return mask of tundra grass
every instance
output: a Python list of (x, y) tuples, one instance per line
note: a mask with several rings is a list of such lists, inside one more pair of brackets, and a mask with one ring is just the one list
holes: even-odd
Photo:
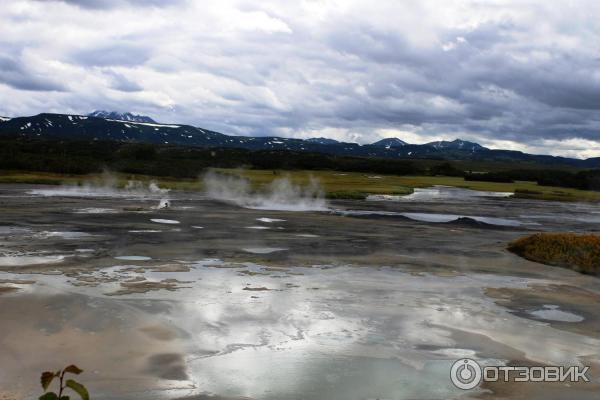
[(34, 184), (57, 185), (75, 185), (94, 184), (99, 185), (114, 184), (118, 187), (123, 187), (127, 185), (128, 181), (140, 181), (145, 183), (156, 182), (160, 187), (179, 190), (201, 190), (202, 186), (199, 179), (193, 179), (162, 177), (157, 177), (144, 175), (121, 173), (74, 175), (54, 173), (38, 172), (0, 171), (0, 183), (15, 183)]
[(509, 244), (508, 249), (513, 252), (529, 260), (555, 266), (566, 267), (582, 273), (594, 275), (600, 275), (600, 235), (586, 234), (562, 233), (540, 233), (521, 238)]

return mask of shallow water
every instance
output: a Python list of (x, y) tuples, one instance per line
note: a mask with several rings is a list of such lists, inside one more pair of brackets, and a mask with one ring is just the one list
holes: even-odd
[(396, 216), (402, 216), (417, 221), (435, 223), (445, 223), (457, 221), (462, 218), (466, 218), (492, 225), (507, 226), (517, 227), (523, 225), (523, 222), (513, 219), (483, 216), (463, 215), (450, 214), (430, 213), (402, 212), (368, 210), (336, 210), (335, 212), (345, 215), (354, 216), (367, 216), (372, 215), (393, 217)]
[(167, 219), (151, 219), (149, 220), (156, 223), (165, 224), (180, 224), (180, 221)]
[(62, 262), (65, 258), (64, 256), (37, 256), (20, 255), (16, 256), (0, 256), (0, 267), (13, 267), (33, 265), (44, 264), (51, 264), (58, 263)]
[(522, 222), (515, 220), (500, 218), (479, 216), (463, 215), (444, 214), (422, 213), (400, 213), (404, 216), (418, 221), (429, 222), (449, 222), (458, 220), (460, 218), (469, 218), (481, 222), (494, 225), (507, 226), (518, 226), (522, 225)]
[(73, 240), (86, 238), (90, 238), (96, 236), (85, 232), (71, 231), (43, 231), (36, 234), (35, 236), (42, 239), (49, 238), (60, 238), (68, 240)]
[(108, 214), (117, 213), (120, 211), (119, 210), (108, 208), (98, 208), (93, 207), (89, 208), (86, 208), (78, 209), (74, 211), (75, 213), (88, 214)]
[(262, 217), (263, 218), (258, 218), (255, 220), (262, 222), (268, 223), (281, 222), (285, 222), (285, 220), (283, 219), (272, 218)]
[(152, 259), (151, 257), (143, 256), (116, 256), (118, 257), (113, 257), (118, 260), (135, 261), (148, 261)]
[(281, 251), (287, 250), (286, 248), (266, 247), (254, 247), (250, 248), (243, 248), (243, 250), (250, 253), (259, 254), (268, 254)]
[[(155, 291), (139, 294), (125, 294), (112, 301), (126, 302), (144, 316), (144, 304), (150, 305), (156, 323), (167, 323), (168, 331), (175, 332), (186, 350), (181, 376), (174, 380), (165, 379), (163, 388), (170, 396), (197, 393), (195, 389), (224, 396), (245, 396), (263, 399), (296, 399), (299, 392), (306, 399), (391, 398), (395, 399), (428, 398), (447, 398), (461, 393), (447, 380), (449, 367), (456, 358), (467, 355), (485, 363), (501, 363), (500, 354), (482, 357), (470, 349), (468, 334), (483, 335), (523, 353), (536, 362), (565, 364), (577, 363), (577, 356), (594, 353), (600, 345), (600, 341), (579, 335), (564, 333), (513, 315), (480, 294), (484, 287), (524, 288), (545, 281), (481, 274), (451, 277), (438, 277), (434, 275), (413, 275), (391, 268), (368, 269), (362, 268), (317, 266), (286, 271), (251, 263), (238, 264), (233, 268), (220, 268), (228, 264), (218, 260), (201, 260), (192, 264), (190, 272), (134, 272), (136, 266), (119, 266), (95, 272), (95, 276), (110, 279), (96, 287), (74, 287), (62, 276), (45, 276), (41, 292), (72, 292), (93, 298), (118, 288), (112, 277), (126, 280), (142, 276), (152, 282), (174, 279), (188, 282), (185, 288), (175, 292)], [(137, 394), (128, 392), (126, 381), (121, 381), (120, 398), (136, 398)], [(116, 390), (91, 381), (95, 388), (110, 392)], [(96, 363), (104, 365), (102, 352), (95, 355)], [(104, 314), (104, 306), (87, 312)], [(103, 335), (102, 328), (94, 328), (95, 335)], [(111, 374), (101, 369), (99, 379)], [(156, 365), (157, 374), (166, 366)], [(162, 398), (159, 394), (147, 394), (152, 398)], [(238, 273), (251, 270), (252, 275)]]
[(583, 317), (576, 314), (558, 309), (558, 306), (554, 305), (545, 305), (544, 308), (530, 311), (529, 314), (541, 319), (553, 321), (568, 322), (580, 322), (584, 320)]
[(394, 200), (414, 202), (448, 201), (462, 201), (477, 200), (480, 198), (488, 197), (495, 198), (506, 198), (512, 196), (513, 192), (496, 192), (482, 191), (444, 186), (434, 186), (431, 188), (415, 188), (413, 194), (392, 199)]

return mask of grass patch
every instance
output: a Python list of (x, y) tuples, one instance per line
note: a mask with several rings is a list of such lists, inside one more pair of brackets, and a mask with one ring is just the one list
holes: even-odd
[(36, 184), (54, 185), (58, 185), (62, 184), (65, 177), (64, 175), (48, 173), (15, 172), (11, 171), (12, 172), (6, 172), (0, 173), (0, 183), (13, 183)]
[[(514, 198), (533, 199), (539, 200), (562, 201), (576, 201), (582, 198), (576, 193), (569, 192), (568, 190), (551, 190), (545, 191), (522, 189), (517, 189), (514, 193)], [(587, 196), (582, 200), (588, 200)]]
[(139, 181), (148, 184), (155, 181), (160, 187), (165, 188), (179, 190), (200, 190), (202, 186), (198, 179), (169, 177), (160, 177), (136, 174), (116, 173), (111, 173), (109, 180), (105, 174), (88, 174), (82, 175), (40, 172), (18, 171), (0, 171), (0, 183), (15, 184), (35, 184), (58, 185), (66, 185), (81, 186), (85, 184), (99, 185), (100, 186), (107, 184), (108, 181), (114, 179), (114, 184), (118, 187), (125, 187), (129, 181)]
[(562, 233), (540, 233), (524, 237), (512, 242), (508, 246), (508, 250), (529, 260), (555, 266), (569, 268), (585, 274), (600, 276), (600, 235), (586, 234)]
[(364, 192), (358, 191), (335, 191), (331, 192), (326, 192), (326, 198), (331, 199), (343, 199), (362, 200), (366, 199), (369, 194)]

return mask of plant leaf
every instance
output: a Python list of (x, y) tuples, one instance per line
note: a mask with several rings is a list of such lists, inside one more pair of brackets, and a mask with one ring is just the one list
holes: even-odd
[(70, 397), (65, 395), (65, 396), (60, 397), (59, 400), (70, 400)]
[(89, 394), (85, 386), (71, 379), (70, 379), (66, 381), (66, 387), (68, 387), (75, 391), (77, 393), (78, 393), (82, 400), (89, 400)]
[(78, 367), (74, 365), (70, 365), (64, 369), (64, 372), (67, 372), (72, 373), (78, 375), (84, 371)]
[(44, 391), (46, 391), (49, 386), (56, 375), (52, 372), (46, 371), (41, 374), (41, 376), (40, 381)]
[(52, 392), (48, 392), (40, 396), (38, 400), (58, 400), (58, 396), (54, 393)]

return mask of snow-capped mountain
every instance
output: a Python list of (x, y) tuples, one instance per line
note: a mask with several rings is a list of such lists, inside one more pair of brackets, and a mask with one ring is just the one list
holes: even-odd
[(121, 113), (114, 111), (97, 110), (87, 115), (88, 116), (106, 119), (112, 120), (116, 120), (133, 122), (152, 123), (157, 123), (153, 119), (147, 116), (140, 115), (136, 115), (129, 112)]
[(12, 118), (0, 116), (0, 122), (3, 122), (8, 121)]
[(373, 143), (371, 144), (374, 146), (384, 147), (387, 149), (406, 146), (408, 143), (405, 142), (400, 139), (396, 138), (386, 138)]
[(443, 149), (461, 150), (474, 152), (486, 149), (486, 148), (477, 143), (463, 140), (459, 139), (455, 139), (454, 141), (439, 141), (427, 143), (427, 145), (433, 146), (434, 148), (442, 150)]

